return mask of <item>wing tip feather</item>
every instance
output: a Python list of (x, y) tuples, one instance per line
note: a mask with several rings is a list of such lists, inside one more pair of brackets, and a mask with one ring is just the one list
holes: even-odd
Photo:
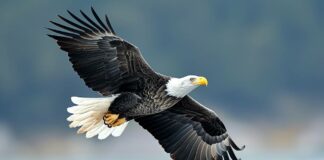
[(246, 146), (244, 145), (243, 144), (240, 148), (232, 139), (232, 138), (229, 137), (229, 142), (230, 146), (232, 146), (235, 150), (240, 151), (244, 150)]

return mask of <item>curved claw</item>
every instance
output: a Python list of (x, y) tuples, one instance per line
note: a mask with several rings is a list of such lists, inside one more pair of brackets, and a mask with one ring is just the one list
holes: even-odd
[(114, 123), (118, 120), (119, 116), (119, 114), (113, 114), (109, 112), (108, 112), (104, 115), (103, 120), (104, 120), (104, 124), (105, 124), (110, 128), (112, 127)]

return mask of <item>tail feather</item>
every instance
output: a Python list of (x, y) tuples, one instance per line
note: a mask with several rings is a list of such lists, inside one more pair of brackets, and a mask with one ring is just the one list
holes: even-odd
[(81, 127), (76, 132), (80, 134), (85, 132), (86, 138), (91, 138), (98, 135), (98, 139), (104, 139), (111, 135), (117, 137), (121, 135), (127, 126), (128, 122), (125, 123), (119, 126), (110, 128), (105, 125), (103, 119), (104, 114), (106, 113), (111, 104), (118, 95), (113, 95), (113, 96), (101, 98), (91, 98), (75, 97), (71, 97), (71, 101), (76, 105), (68, 108), (67, 111), (72, 114), (72, 115), (67, 118), (67, 121), (71, 122), (69, 126), (71, 128)]
[(116, 128), (117, 127), (111, 128), (107, 128), (109, 127), (105, 128), (98, 134), (98, 139), (102, 140), (108, 137)]
[(93, 110), (98, 111), (106, 111), (107, 107), (106, 106), (96, 105), (88, 105), (86, 106), (73, 106), (68, 108), (67, 111), (72, 114), (79, 114), (91, 111)]
[(101, 123), (98, 123), (98, 124), (91, 129), (91, 130), (86, 133), (86, 138), (90, 138), (94, 137), (94, 136), (99, 134), (106, 126)]
[(80, 105), (88, 105), (93, 104), (108, 103), (107, 105), (113, 101), (117, 96), (118, 98), (118, 95), (114, 95), (110, 97), (98, 98), (93, 98), (77, 97), (75, 96), (71, 97), (71, 101), (75, 104)]
[(120, 126), (113, 131), (112, 134), (114, 137), (119, 137), (123, 132), (127, 126), (128, 122), (126, 122)]

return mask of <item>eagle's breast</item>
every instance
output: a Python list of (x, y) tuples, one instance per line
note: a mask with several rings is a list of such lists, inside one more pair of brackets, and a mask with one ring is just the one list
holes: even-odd
[(128, 116), (149, 115), (158, 113), (163, 111), (171, 107), (181, 100), (181, 98), (174, 97), (167, 94), (166, 89), (165, 81), (156, 81), (148, 80), (145, 86), (139, 96), (142, 98), (140, 103), (133, 109), (128, 112), (127, 114)]

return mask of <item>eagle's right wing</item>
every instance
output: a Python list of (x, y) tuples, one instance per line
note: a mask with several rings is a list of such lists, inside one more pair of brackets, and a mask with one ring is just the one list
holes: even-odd
[(99, 91), (102, 95), (107, 95), (124, 91), (135, 91), (140, 89), (144, 82), (140, 77), (151, 76), (158, 76), (145, 61), (137, 47), (125, 41), (116, 35), (106, 15), (106, 24), (102, 22), (92, 7), (91, 10), (97, 22), (90, 19), (84, 12), (80, 11), (85, 20), (83, 20), (72, 13), (67, 11), (76, 22), (67, 19), (61, 16), (58, 16), (70, 26), (64, 25), (51, 21), (55, 25), (64, 30), (48, 29), (58, 34), (59, 35), (48, 35), (55, 39), (62, 50), (67, 51), (74, 69), (85, 82), (87, 86), (91, 88), (95, 91)]
[(230, 160), (228, 159), (237, 160), (233, 150), (241, 150), (245, 147), (240, 148), (236, 145), (228, 134), (224, 125), (214, 112), (200, 104), (190, 97), (186, 96), (174, 106), (167, 110), (160, 113), (135, 119), (140, 125), (151, 133), (159, 142), (167, 153), (170, 153), (172, 158), (176, 160), (223, 160), (221, 159)]

